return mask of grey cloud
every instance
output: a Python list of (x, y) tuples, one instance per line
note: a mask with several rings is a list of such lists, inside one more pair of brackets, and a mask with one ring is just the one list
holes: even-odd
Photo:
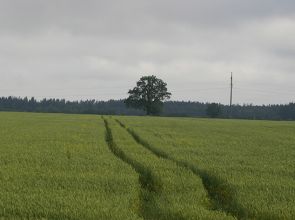
[(147, 28), (152, 29), (156, 23), (161, 23), (168, 24), (173, 23), (196, 26), (201, 25), (202, 28), (213, 26), (215, 27), (221, 24), (231, 24), (251, 19), (272, 16), (287, 16), (294, 13), (295, 5), (294, 1), (290, 0), (283, 0), (279, 2), (275, 0), (263, 0), (259, 1), (251, 0), (247, 1), (225, 0), (211, 0), (207, 1), (193, 0), (177, 1), (179, 0), (155, 0), (145, 1), (141, 0), (111, 1), (105, 1), (89, 0), (85, 1), (77, 0), (53, 0), (49, 2), (44, 0), (1, 0), (0, 17), (1, 15), (1, 30), (12, 30), (29, 31), (42, 30), (55, 27), (78, 33), (82, 30), (86, 32), (95, 33), (113, 32), (117, 33), (121, 33), (139, 30), (144, 32)]
[[(295, 81), (294, 51), (295, 45), (293, 38), (295, 34), (295, 2), (290, 0), (277, 1), (273, 0), (250, 1), (222, 0), (201, 1), (195, 0), (152, 0), (148, 1), (138, 0), (114, 1), (80, 0), (54, 0), (50, 1), (40, 0), (0, 0), (0, 74), (2, 79), (0, 86), (3, 95), (29, 95), (65, 97), (70, 99), (83, 98), (91, 98), (104, 99), (125, 97), (127, 91), (142, 74), (155, 74), (167, 81), (170, 88), (173, 92), (173, 99), (228, 102), (228, 73), (234, 71), (236, 90), (235, 102), (272, 103), (294, 101), (293, 88)], [(255, 93), (258, 88), (265, 93)], [(272, 91), (286, 90), (278, 94)], [(275, 94), (269, 99), (269, 92)]]

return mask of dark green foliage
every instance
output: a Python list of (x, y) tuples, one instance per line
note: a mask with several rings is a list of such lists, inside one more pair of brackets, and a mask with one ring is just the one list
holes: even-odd
[(280, 115), (282, 119), (289, 120), (294, 120), (295, 118), (295, 103), (291, 103), (288, 105), (281, 106), (280, 111)]
[(164, 101), (170, 98), (171, 94), (167, 90), (167, 84), (160, 79), (159, 79), (152, 75), (153, 76), (147, 76), (141, 77), (139, 81), (137, 82), (137, 86), (130, 90), (129, 91), (129, 96), (126, 100), (125, 102), (127, 106), (128, 107), (132, 107), (132, 108), (144, 110), (147, 114), (148, 115), (153, 115), (158, 114), (162, 111), (163, 105), (163, 101)]
[(208, 116), (212, 118), (216, 118), (221, 115), (222, 111), (221, 110), (221, 105), (217, 103), (210, 103), (212, 104), (208, 104), (206, 111), (207, 115)]
[(8, 111), (31, 112), (61, 113), (86, 114), (114, 115), (144, 115), (144, 112), (139, 110), (126, 108), (123, 100), (117, 100), (101, 101), (91, 100), (71, 101), (67, 101), (63, 99), (47, 99), (37, 100), (33, 97), (29, 100), (28, 98), (10, 97), (0, 97), (0, 111)]
[[(28, 98), (6, 97), (0, 97), (0, 111), (39, 112), (64, 113), (90, 114), (113, 115), (145, 115), (144, 111), (139, 109), (127, 108), (123, 100), (95, 101), (96, 100), (74, 101), (67, 101), (63, 99), (43, 99), (39, 101), (33, 98), (29, 99)], [(260, 106), (254, 105), (233, 105), (232, 108), (231, 118), (249, 119), (278, 120), (295, 120), (295, 103), (291, 103), (286, 105), (264, 105)], [(207, 104), (199, 102), (169, 101), (163, 102), (163, 112), (159, 115), (164, 116), (195, 117), (206, 117), (206, 112)], [(230, 107), (227, 105), (221, 105), (222, 111), (221, 118), (229, 118), (230, 114)]]

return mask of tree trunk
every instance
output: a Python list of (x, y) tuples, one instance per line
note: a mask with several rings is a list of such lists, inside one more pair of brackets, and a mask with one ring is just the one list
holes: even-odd
[(148, 102), (146, 108), (147, 106), (146, 111), (147, 116), (148, 115), (152, 115), (151, 114), (152, 103)]

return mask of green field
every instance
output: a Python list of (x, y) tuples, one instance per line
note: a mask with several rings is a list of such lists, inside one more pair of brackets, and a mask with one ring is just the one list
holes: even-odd
[(0, 117), (0, 219), (181, 219), (295, 219), (295, 122), (281, 122), (234, 120), (218, 120), (183, 118), (104, 116), (22, 113), (9, 113), (1, 112)]

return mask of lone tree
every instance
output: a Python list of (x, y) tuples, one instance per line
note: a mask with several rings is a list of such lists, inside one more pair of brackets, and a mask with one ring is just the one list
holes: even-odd
[(162, 111), (163, 105), (163, 101), (164, 101), (170, 98), (171, 94), (171, 93), (167, 91), (167, 84), (160, 79), (159, 80), (156, 76), (152, 75), (153, 76), (145, 76), (141, 77), (139, 81), (137, 82), (137, 86), (132, 89), (128, 92), (129, 96), (125, 101), (127, 107), (130, 107), (143, 110), (146, 111), (147, 115), (154, 115), (158, 114)]
[(216, 118), (221, 115), (222, 111), (221, 109), (221, 105), (217, 103), (210, 103), (212, 104), (208, 104), (207, 107), (206, 112), (208, 116), (212, 118)]

